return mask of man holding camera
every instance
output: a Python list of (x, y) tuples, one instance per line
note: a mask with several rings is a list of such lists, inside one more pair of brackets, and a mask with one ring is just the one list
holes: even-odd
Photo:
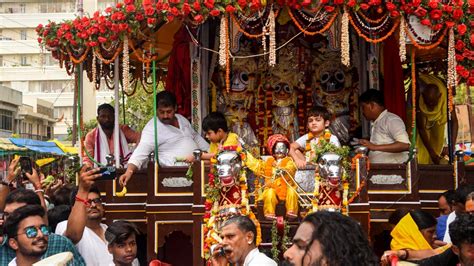
[(79, 252), (84, 258), (87, 265), (108, 265), (113, 261), (113, 257), (108, 251), (105, 233), (107, 226), (101, 222), (104, 215), (104, 208), (101, 201), (100, 192), (94, 184), (95, 180), (101, 176), (99, 172), (100, 168), (89, 169), (85, 165), (81, 171), (78, 189), (72, 192), (71, 198), (74, 203), (68, 220), (59, 223), (56, 228), (56, 233), (68, 237), (76, 246)]

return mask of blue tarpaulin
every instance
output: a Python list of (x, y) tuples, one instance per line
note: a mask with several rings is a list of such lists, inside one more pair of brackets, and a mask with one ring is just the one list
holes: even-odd
[(17, 138), (9, 138), (10, 141), (14, 144), (20, 147), (24, 147), (30, 150), (38, 152), (46, 153), (50, 153), (60, 155), (64, 155), (65, 153), (53, 142), (40, 141), (36, 140)]

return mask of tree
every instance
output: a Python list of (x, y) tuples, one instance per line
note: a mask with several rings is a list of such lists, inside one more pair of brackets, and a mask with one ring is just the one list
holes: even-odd
[[(153, 93), (149, 94), (139, 85), (136, 91), (132, 96), (125, 96), (125, 107), (122, 106), (122, 94), (120, 91), (120, 123), (129, 125), (132, 128), (136, 130), (141, 131), (149, 120), (153, 117), (154, 112), (153, 103)], [(157, 92), (164, 90), (163, 86), (160, 82), (158, 85)], [(125, 108), (125, 122), (124, 120), (123, 111)], [(110, 104), (114, 105), (114, 99)]]

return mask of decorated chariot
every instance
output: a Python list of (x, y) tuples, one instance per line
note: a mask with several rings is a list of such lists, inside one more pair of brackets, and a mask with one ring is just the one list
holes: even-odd
[[(450, 155), (450, 165), (419, 165), (416, 159), (416, 114), (419, 95), (417, 83), (419, 72), (441, 77), (446, 87), (446, 113), (448, 128), (451, 133), (454, 93), (459, 84), (474, 85), (472, 24), (474, 7), (470, 1), (382, 1), (372, 0), (270, 1), (250, 0), (228, 1), (180, 1), (125, 0), (115, 6), (70, 21), (54, 22), (37, 27), (41, 49), (47, 49), (76, 80), (79, 139), (82, 135), (81, 111), (84, 82), (91, 82), (95, 88), (106, 86), (131, 98), (137, 90), (144, 90), (153, 97), (159, 85), (175, 93), (178, 99), (178, 112), (191, 119), (194, 130), (201, 131), (201, 119), (209, 112), (219, 110), (225, 114), (231, 127), (245, 142), (241, 147), (226, 147), (209, 163), (199, 160), (189, 167), (158, 167), (155, 151), (147, 168), (135, 174), (144, 178), (132, 178), (125, 195), (118, 197), (118, 181), (101, 182), (105, 196), (107, 220), (126, 219), (136, 222), (146, 237), (148, 259), (158, 258), (176, 265), (201, 265), (211, 246), (219, 241), (219, 226), (229, 215), (249, 215), (260, 228), (258, 242), (261, 247), (271, 249), (275, 260), (280, 256), (300, 218), (309, 212), (323, 210), (340, 211), (357, 219), (372, 237), (382, 229), (390, 213), (398, 207), (420, 207), (434, 212), (437, 193), (454, 188), (473, 176), (474, 168), (464, 165), (464, 154)], [(384, 89), (387, 108), (407, 119), (413, 139), (410, 160), (403, 164), (370, 164), (363, 148), (349, 150), (348, 146), (352, 137), (369, 135), (368, 124), (359, 114), (358, 95), (367, 88)], [(335, 116), (328, 131), (313, 152), (310, 168), (297, 170), (287, 153), (289, 144), (305, 133), (306, 111), (312, 106), (327, 106)], [(344, 144), (342, 148), (334, 147), (328, 142), (331, 133)], [(183, 252), (194, 255), (182, 257)], [(118, 114), (115, 120), (118, 128)]]

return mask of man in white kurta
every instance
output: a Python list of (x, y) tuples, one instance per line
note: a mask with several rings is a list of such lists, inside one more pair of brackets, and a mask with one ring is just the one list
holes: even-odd
[[(209, 145), (192, 127), (190, 123), (186, 118), (179, 114), (174, 114), (179, 124), (179, 128), (175, 127), (175, 126), (162, 123), (158, 118), (157, 121), (157, 130), (158, 134), (157, 138), (158, 148), (158, 154), (159, 164), (163, 166), (174, 166), (180, 164), (176, 162), (176, 158), (180, 158), (188, 156), (196, 149), (207, 151), (209, 149)], [(151, 119), (142, 130), (141, 141), (133, 153), (129, 160), (129, 164), (131, 163), (140, 168), (147, 159), (149, 154), (154, 151), (154, 119)]]
[(369, 121), (373, 121), (371, 128), (371, 135), (370, 140), (363, 139), (359, 140), (360, 144), (370, 149), (369, 158), (372, 163), (391, 163), (400, 164), (406, 162), (408, 159), (408, 151), (410, 147), (410, 143), (408, 135), (406, 131), (405, 125), (401, 118), (395, 114), (388, 112), (385, 108), (383, 94), (379, 91), (373, 89), (369, 89), (360, 96), (359, 99), (362, 113)]
[[(410, 143), (404, 122), (402, 121), (400, 117), (386, 110), (384, 110), (372, 124), (370, 142), (376, 144), (391, 144), (397, 142), (408, 144)], [(407, 151), (395, 153), (380, 151), (370, 151), (369, 156), (370, 161), (374, 163), (396, 163), (400, 164), (408, 160), (408, 153)]]
[[(192, 127), (188, 120), (184, 117), (176, 113), (177, 106), (174, 94), (168, 91), (162, 91), (156, 95), (157, 109), (157, 131), (158, 161), (161, 166), (173, 166), (180, 165), (177, 159), (182, 158), (186, 158), (190, 157), (195, 149), (205, 150), (209, 150), (209, 145)], [(155, 147), (155, 141), (154, 118), (152, 118), (146, 125), (142, 132), (140, 143), (134, 151), (128, 162), (127, 170), (119, 179), (121, 185), (125, 186), (132, 176), (134, 172), (142, 167), (147, 160), (150, 153), (154, 151)]]

